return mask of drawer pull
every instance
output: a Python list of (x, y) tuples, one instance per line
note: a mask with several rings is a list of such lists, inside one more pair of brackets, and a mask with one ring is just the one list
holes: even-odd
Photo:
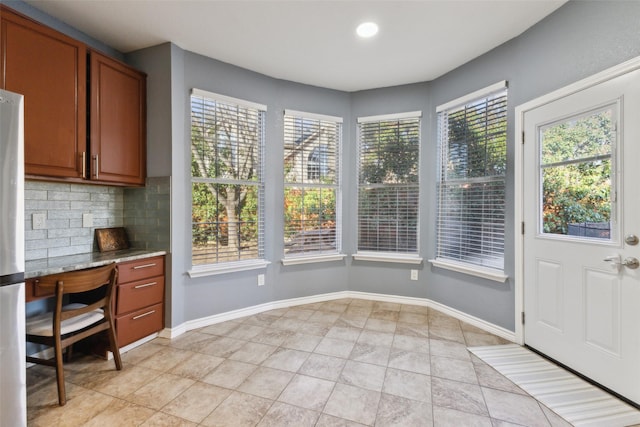
[(147, 287), (152, 286), (157, 284), (157, 282), (151, 282), (149, 283), (143, 284), (135, 286), (134, 289), (138, 289)]
[(156, 266), (156, 263), (149, 263), (151, 264), (147, 264), (136, 266), (133, 267), (134, 270), (146, 268), (152, 267)]
[(152, 310), (150, 311), (133, 317), (132, 320), (136, 320), (141, 318), (152, 314), (155, 313), (156, 310)]

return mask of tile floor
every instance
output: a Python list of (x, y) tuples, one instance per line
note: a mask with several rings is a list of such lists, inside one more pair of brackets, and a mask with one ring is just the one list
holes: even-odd
[(112, 362), (82, 355), (66, 365), (67, 405), (58, 408), (53, 368), (37, 366), (28, 369), (28, 421), (30, 426), (234, 426), (469, 426), (568, 426), (566, 422), (466, 350), (467, 346), (502, 344), (504, 340), (432, 309), (416, 306), (356, 299), (343, 299), (280, 309), (191, 331), (172, 340), (158, 338), (123, 354), (124, 369), (118, 372)]

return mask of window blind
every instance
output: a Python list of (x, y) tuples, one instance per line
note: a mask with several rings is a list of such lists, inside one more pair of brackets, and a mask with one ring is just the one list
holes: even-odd
[(420, 140), (420, 111), (410, 115), (380, 116), (359, 119), (359, 155), (358, 172), (359, 176), (358, 197), (358, 250), (397, 253), (417, 253), (418, 231), (419, 162)]
[(264, 202), (263, 166), (264, 134), (264, 110), (254, 103), (237, 103), (231, 98), (221, 97), (217, 99), (215, 94), (194, 90), (191, 97), (191, 149), (192, 201), (192, 265), (200, 265), (263, 258), (264, 238), (263, 210)]
[(342, 119), (292, 111), (285, 111), (284, 125), (284, 235), (285, 257), (289, 257), (327, 253), (336, 253), (340, 251), (341, 226), (339, 218), (340, 186), (340, 154)]
[(448, 109), (439, 109), (438, 119), (440, 162), (438, 189), (437, 245), (437, 257), (490, 268), (504, 269), (504, 226), (506, 155), (507, 89), (503, 86), (498, 90), (493, 90), (484, 95)]

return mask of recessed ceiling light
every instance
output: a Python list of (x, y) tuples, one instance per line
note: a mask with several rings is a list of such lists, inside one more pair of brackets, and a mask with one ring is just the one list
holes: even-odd
[(357, 27), (356, 31), (359, 36), (363, 38), (369, 38), (374, 36), (378, 31), (378, 26), (376, 23), (372, 22), (366, 22), (361, 24)]

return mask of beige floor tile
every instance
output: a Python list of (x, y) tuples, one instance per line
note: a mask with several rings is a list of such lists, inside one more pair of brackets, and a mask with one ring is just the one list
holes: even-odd
[(427, 353), (421, 353), (396, 349), (391, 349), (388, 367), (414, 372), (427, 375), (431, 375), (432, 369), (430, 362), (430, 355)]
[(489, 415), (480, 386), (472, 384), (432, 377), (432, 398), (433, 404), (439, 406), (484, 416)]
[(361, 332), (361, 328), (338, 326), (332, 326), (329, 330), (325, 336), (328, 338), (336, 339), (340, 339), (345, 341), (356, 342)]
[(537, 401), (531, 397), (483, 387), (482, 390), (491, 418), (532, 427), (547, 427), (550, 425), (545, 416)]
[(164, 372), (166, 372), (170, 370), (193, 355), (194, 353), (190, 351), (169, 347), (165, 347), (160, 351), (155, 353), (144, 360), (140, 361), (137, 365), (144, 367)]
[(382, 390), (384, 393), (423, 402), (429, 403), (433, 400), (431, 395), (432, 391), (431, 377), (429, 376), (396, 369), (387, 368), (385, 378)]
[(524, 391), (510, 380), (499, 373), (494, 369), (487, 365), (473, 365), (480, 385), (485, 387), (492, 388), (513, 393), (527, 395)]
[(255, 364), (260, 364), (278, 349), (278, 347), (271, 345), (252, 342), (248, 342), (231, 355), (229, 357), (230, 360), (235, 360)]
[(242, 362), (230, 360), (226, 360), (220, 364), (220, 365), (207, 375), (203, 377), (201, 381), (214, 385), (231, 389), (235, 389), (253, 372), (257, 369), (258, 366)]
[(478, 380), (472, 362), (463, 360), (448, 358), (447, 357), (431, 356), (431, 374), (436, 377), (444, 378), (464, 382), (478, 384)]
[(291, 380), (294, 374), (286, 371), (264, 367), (258, 367), (241, 385), (237, 387), (237, 390), (246, 393), (273, 400), (277, 398)]
[(370, 330), (382, 332), (394, 333), (396, 329), (397, 322), (389, 320), (385, 320), (372, 318), (368, 318), (364, 326), (365, 329)]
[(332, 325), (325, 323), (320, 323), (308, 321), (299, 326), (298, 331), (305, 334), (322, 337), (326, 336), (330, 329)]
[(410, 336), (395, 334), (392, 346), (395, 350), (396, 349), (415, 352), (422, 353), (430, 353), (430, 344), (429, 339), (421, 337)]
[(352, 342), (329, 338), (324, 337), (314, 350), (314, 353), (322, 354), (332, 356), (344, 358), (348, 358), (355, 344)]
[(260, 313), (255, 315), (245, 318), (243, 323), (248, 324), (266, 327), (270, 326), (270, 325), (281, 316), (274, 316), (267, 313)]
[(335, 382), (307, 376), (301, 375), (296, 375), (279, 396), (277, 400), (282, 402), (316, 411), (321, 411), (334, 388)]
[(258, 427), (280, 427), (284, 426), (307, 427), (313, 427), (315, 424), (320, 414), (314, 411), (294, 406), (279, 402), (275, 402), (271, 407), (267, 413), (262, 419), (258, 425)]
[(341, 418), (336, 417), (326, 414), (322, 414), (318, 420), (315, 427), (362, 427), (365, 425), (351, 421)]
[(298, 370), (306, 360), (311, 353), (301, 351), (292, 349), (278, 348), (275, 352), (268, 357), (262, 364), (263, 366), (292, 372), (297, 372)]
[(395, 311), (383, 309), (376, 309), (374, 308), (370, 315), (370, 319), (375, 319), (388, 321), (397, 322), (399, 319), (400, 311)]
[(226, 337), (218, 337), (216, 340), (212, 341), (202, 348), (200, 352), (220, 357), (226, 358), (230, 356), (244, 345), (247, 341)]
[(174, 367), (169, 373), (191, 379), (195, 380), (199, 380), (211, 372), (225, 360), (224, 358), (200, 353), (193, 353), (190, 357)]
[(382, 391), (383, 382), (384, 383), (386, 368), (381, 366), (349, 360), (345, 365), (337, 382), (379, 392)]
[(373, 345), (356, 343), (349, 357), (349, 359), (360, 362), (369, 363), (384, 366), (388, 364), (390, 352), (390, 348), (385, 346), (375, 346)]
[(193, 423), (184, 419), (160, 412), (157, 412), (140, 426), (142, 427), (196, 427), (197, 423)]
[(267, 412), (273, 403), (271, 400), (252, 395), (239, 392), (234, 392), (224, 401), (206, 418), (202, 421), (201, 425), (213, 427), (251, 427), (256, 425), (263, 417)]
[(338, 313), (327, 311), (315, 311), (308, 321), (325, 324), (329, 324), (331, 325), (335, 323), (340, 317), (340, 313)]
[(428, 325), (428, 318), (427, 314), (418, 313), (405, 311), (401, 311), (399, 315), (398, 321), (405, 323), (421, 325)]
[[(308, 320), (313, 315), (315, 311), (309, 309), (297, 307), (294, 307), (289, 309), (286, 313), (284, 313), (282, 317), (288, 318), (292, 318), (302, 320)], [(300, 307), (306, 307), (305, 305)]]
[(376, 415), (381, 393), (352, 386), (345, 384), (337, 383), (325, 407), (323, 412), (334, 416), (367, 425), (373, 425)]
[(349, 305), (347, 302), (338, 300), (333, 300), (335, 301), (329, 301), (321, 304), (320, 310), (324, 311), (328, 311), (338, 313), (344, 313)]
[(491, 334), (485, 333), (481, 333), (462, 331), (465, 339), (466, 345), (470, 347), (475, 346), (481, 346), (496, 345), (507, 344), (508, 341), (500, 337)]
[(231, 394), (231, 390), (200, 382), (196, 382), (174, 399), (162, 408), (163, 412), (191, 421), (195, 423), (199, 423), (212, 412), (221, 403)]
[(463, 412), (448, 408), (444, 408), (439, 406), (433, 406), (433, 411), (434, 427), (450, 427), (454, 426), (475, 427), (492, 427), (492, 423), (489, 417)]
[(368, 318), (369, 313), (367, 309), (359, 309), (357, 310), (349, 311), (342, 314), (338, 320), (333, 325), (340, 326), (353, 327), (362, 328), (367, 324)]
[(309, 352), (311, 352), (315, 349), (322, 339), (322, 337), (299, 333), (294, 333), (290, 336), (283, 342), (282, 347), (287, 348)]
[(232, 330), (225, 335), (230, 338), (234, 338), (244, 340), (250, 340), (263, 332), (265, 328), (261, 326), (259, 326), (248, 324), (243, 324), (243, 325)]
[(430, 339), (431, 352), (432, 356), (438, 356), (458, 359), (470, 361), (470, 354), (468, 350), (466, 345), (457, 342), (445, 340), (435, 339)]
[(121, 354), (121, 358), (124, 363), (133, 364), (138, 364), (142, 362), (150, 357), (154, 354), (166, 348), (166, 346), (157, 344), (151, 342), (144, 345), (139, 346), (125, 353)]
[(215, 324), (199, 329), (198, 332), (214, 335), (221, 336), (225, 336), (229, 333), (238, 328), (243, 323), (238, 321), (232, 320), (233, 321), (228, 321)]
[(260, 334), (252, 338), (251, 341), (253, 342), (275, 346), (279, 346), (283, 344), (287, 339), (294, 335), (294, 332), (272, 328), (266, 327)]
[(374, 301), (372, 307), (374, 311), (377, 310), (384, 310), (398, 312), (402, 309), (402, 304), (389, 302), (378, 301)]
[(162, 372), (135, 365), (126, 365), (125, 365), (118, 375), (101, 384), (96, 384), (94, 387), (95, 390), (108, 395), (120, 398), (124, 398), (159, 376)]
[(429, 327), (429, 336), (432, 338), (448, 340), (457, 342), (462, 344), (466, 344), (462, 331), (458, 326), (444, 326), (432, 325), (430, 322)]
[(189, 379), (170, 374), (164, 373), (144, 385), (126, 397), (125, 399), (131, 402), (150, 408), (158, 410), (175, 398), (183, 392), (195, 382)]
[(101, 412), (84, 424), (85, 427), (101, 427), (108, 426), (129, 427), (139, 426), (155, 414), (154, 410), (147, 408), (119, 399), (113, 399), (112, 403)]
[(367, 330), (363, 330), (360, 335), (357, 341), (359, 343), (373, 345), (378, 346), (382, 346), (391, 347), (393, 342), (394, 334), (392, 333)]
[(184, 350), (188, 350), (197, 352), (202, 351), (200, 350), (217, 338), (209, 334), (191, 331), (179, 336), (175, 339), (169, 340), (168, 346), (175, 348), (179, 348)]
[(402, 304), (401, 307), (400, 311), (402, 312), (406, 312), (417, 313), (427, 315), (429, 314), (429, 308), (425, 306), (406, 304)]
[(379, 426), (390, 427), (394, 426), (401, 427), (412, 426), (429, 427), (433, 425), (432, 420), (432, 406), (428, 403), (416, 401), (393, 395), (383, 394), (380, 400), (376, 419), (375, 426)]
[(51, 399), (39, 401), (45, 403), (45, 407), (40, 407), (41, 411), (36, 411), (29, 422), (30, 426), (38, 427), (63, 426), (73, 427), (78, 426), (82, 426), (110, 406), (115, 399), (97, 392), (72, 385), (67, 387), (67, 402), (65, 406), (58, 406), (57, 399), (57, 392), (49, 395)]
[(429, 329), (428, 325), (423, 325), (413, 324), (401, 322), (397, 322), (395, 331), (396, 335), (411, 336), (425, 338), (429, 338)]
[(334, 381), (338, 379), (346, 361), (345, 359), (336, 357), (317, 354), (311, 354), (298, 371), (299, 373), (318, 378)]

